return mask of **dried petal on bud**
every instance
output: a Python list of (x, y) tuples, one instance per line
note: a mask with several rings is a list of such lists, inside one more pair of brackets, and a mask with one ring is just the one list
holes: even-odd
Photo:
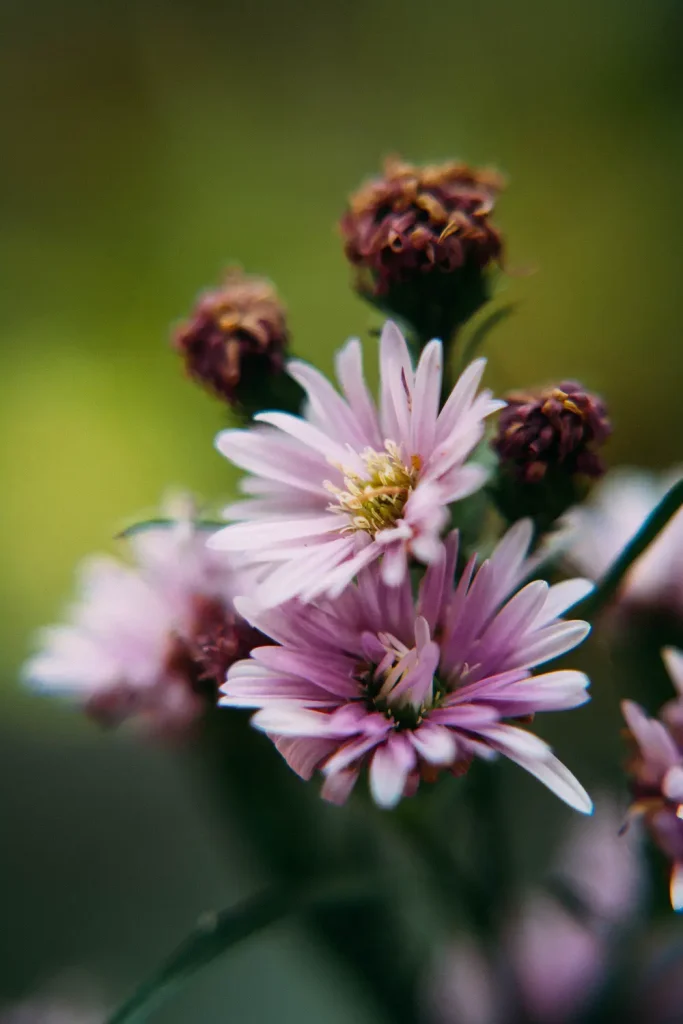
[(537, 483), (543, 480), (550, 469), (560, 466), (565, 474), (598, 477), (604, 473), (605, 467), (597, 451), (611, 435), (611, 426), (605, 405), (601, 398), (587, 391), (578, 382), (566, 381), (535, 394), (515, 394), (508, 396), (508, 405), (500, 414), (498, 432), (493, 444), (500, 457), (520, 479), (527, 483)]
[(534, 518), (537, 532), (542, 533), (570, 508), (585, 497), (591, 480), (603, 475), (605, 468), (598, 450), (611, 434), (611, 426), (603, 399), (586, 391), (577, 382), (565, 381), (539, 392), (507, 396), (509, 405), (500, 413), (497, 434), (491, 442), (500, 459), (497, 477), (491, 491), (500, 510), (510, 523), (528, 515)]
[(289, 340), (285, 310), (272, 284), (263, 278), (246, 275), (234, 269), (228, 272), (222, 285), (201, 294), (190, 317), (174, 334), (173, 346), (183, 357), (188, 375), (231, 406), (238, 407), (251, 404), (252, 395), (269, 377), (282, 371)]
[(482, 276), (487, 267), (502, 260), (503, 244), (500, 232), (488, 220), (505, 180), (494, 170), (478, 170), (457, 162), (418, 168), (393, 156), (385, 161), (383, 176), (370, 181), (353, 194), (340, 224), (346, 256), (356, 269), (355, 287), (363, 296), (411, 322), (425, 337), (432, 333), (443, 335), (474, 312), (488, 296), (488, 286)]

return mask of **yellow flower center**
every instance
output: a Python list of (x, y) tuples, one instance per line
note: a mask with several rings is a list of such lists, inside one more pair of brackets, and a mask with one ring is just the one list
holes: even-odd
[(326, 480), (325, 486), (335, 497), (336, 501), (328, 506), (328, 510), (350, 515), (350, 523), (345, 527), (345, 531), (365, 531), (373, 536), (380, 531), (392, 527), (402, 516), (407, 501), (414, 488), (421, 465), (421, 458), (417, 455), (410, 456), (410, 464), (406, 465), (398, 445), (387, 440), (384, 451), (378, 452), (370, 448), (365, 449), (361, 455), (366, 468), (366, 474), (362, 476), (345, 467), (339, 467), (344, 476), (345, 490)]

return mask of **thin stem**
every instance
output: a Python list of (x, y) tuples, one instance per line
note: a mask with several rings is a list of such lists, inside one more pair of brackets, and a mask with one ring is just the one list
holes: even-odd
[(572, 610), (579, 610), (582, 616), (589, 620), (593, 619), (598, 613), (615, 595), (632, 565), (655, 539), (683, 504), (683, 479), (672, 486), (610, 568), (598, 583), (595, 590)]

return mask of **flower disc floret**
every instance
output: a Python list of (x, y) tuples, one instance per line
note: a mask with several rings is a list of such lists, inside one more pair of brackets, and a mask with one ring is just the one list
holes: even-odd
[(386, 442), (384, 452), (377, 452), (368, 447), (360, 454), (367, 470), (364, 478), (348, 467), (340, 467), (344, 477), (345, 490), (328, 481), (324, 482), (326, 487), (337, 499), (328, 506), (329, 510), (348, 515), (351, 521), (344, 528), (344, 532), (363, 531), (374, 537), (380, 531), (395, 526), (402, 516), (407, 502), (416, 484), (421, 462), (419, 455), (414, 455), (408, 460), (404, 459), (399, 448), (391, 442)]

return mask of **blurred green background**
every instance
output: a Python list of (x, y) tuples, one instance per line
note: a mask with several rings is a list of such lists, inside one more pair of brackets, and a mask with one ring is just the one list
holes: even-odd
[[(74, 964), (95, 974), (108, 1001), (118, 997), (176, 941), (201, 910), (227, 903), (248, 885), (237, 840), (232, 862), (215, 842), (211, 815), (174, 753), (140, 748), (122, 737), (104, 737), (70, 710), (21, 692), (16, 676), (36, 626), (58, 618), (80, 556), (107, 546), (120, 521), (155, 504), (167, 487), (182, 485), (214, 500), (228, 493), (233, 479), (211, 443), (224, 418), (222, 408), (184, 381), (168, 343), (169, 327), (231, 261), (272, 277), (288, 303), (296, 351), (329, 370), (334, 347), (375, 321), (351, 292), (335, 225), (346, 195), (393, 150), (417, 161), (454, 157), (500, 166), (511, 178), (496, 219), (508, 237), (507, 299), (520, 299), (519, 311), (490, 341), (489, 383), (501, 390), (570, 375), (605, 394), (615, 418), (610, 461), (662, 465), (681, 459), (680, 407), (683, 240), (683, 7), (679, 0), (490, 1), (479, 5), (455, 0), (302, 0), (249, 3), (1, 0), (0, 72), (4, 151), (0, 167), (1, 346), (0, 663), (2, 668), (0, 877), (4, 924), (0, 941), (0, 999), (15, 998)], [(369, 1021), (361, 996), (297, 931), (282, 929), (242, 952), (158, 1016), (160, 1021)]]

